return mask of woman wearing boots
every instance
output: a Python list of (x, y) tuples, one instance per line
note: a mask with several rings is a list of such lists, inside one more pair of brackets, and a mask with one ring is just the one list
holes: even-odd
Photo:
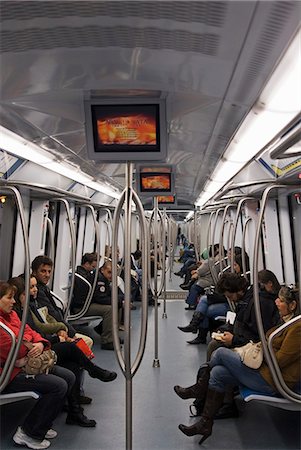
[[(96, 378), (102, 381), (107, 382), (113, 381), (117, 376), (117, 374), (101, 368), (92, 363), (75, 344), (73, 339), (68, 336), (65, 325), (61, 322), (57, 322), (53, 317), (46, 313), (46, 323), (41, 316), (38, 307), (35, 302), (37, 291), (37, 282), (35, 277), (31, 275), (30, 282), (30, 313), (27, 318), (27, 322), (32, 329), (38, 332), (51, 343), (51, 347), (57, 355), (57, 365), (69, 369), (75, 376), (75, 382), (73, 387), (67, 398), (68, 402), (68, 414), (65, 423), (77, 425), (84, 427), (96, 427), (96, 421), (88, 419), (83, 413), (83, 409), (79, 404), (80, 390), (81, 372), (82, 368), (87, 371), (92, 378)], [(23, 277), (16, 277), (9, 280), (10, 284), (16, 287), (17, 291), (15, 298), (16, 302), (14, 307), (18, 315), (22, 315), (22, 310), (25, 299), (25, 285)]]
[[(225, 317), (227, 313), (230, 309), (229, 304), (225, 296), (216, 292), (212, 293), (214, 294), (202, 295), (196, 308), (196, 310), (189, 325), (185, 327), (178, 327), (181, 331), (186, 332), (198, 333), (197, 338), (186, 342), (190, 344), (206, 344), (206, 339), (209, 328), (209, 321), (214, 319), (219, 316)], [(236, 254), (234, 260), (234, 272), (239, 275), (243, 275), (242, 266), (242, 259), (241, 254)], [(249, 269), (248, 256), (246, 254), (246, 264), (247, 272)]]
[(229, 305), (225, 296), (221, 295), (217, 293), (210, 294), (201, 296), (200, 300), (190, 322), (188, 326), (184, 327), (177, 327), (182, 331), (186, 333), (190, 332), (193, 333), (197, 333), (198, 331), (198, 336), (193, 340), (186, 342), (192, 344), (206, 344), (206, 340), (207, 334), (209, 330), (209, 323), (210, 319), (214, 319), (219, 316), (225, 316), (229, 309)]
[[(200, 376), (196, 384), (186, 389), (175, 385), (174, 390), (181, 399), (196, 398), (206, 401), (200, 420), (191, 426), (179, 425), (179, 429), (188, 436), (193, 436), (198, 434), (203, 435), (200, 444), (211, 435), (214, 416), (222, 404), (227, 387), (241, 385), (264, 394), (273, 395), (278, 393), (268, 366), (264, 361), (258, 370), (252, 369), (244, 365), (241, 360), (239, 354), (227, 348), (218, 348), (212, 355), (210, 362), (204, 365), (199, 374)], [(300, 357), (301, 322), (300, 320), (283, 330), (273, 341), (273, 347), (278, 364), (281, 370), (284, 381), (290, 389), (294, 389), (299, 383), (301, 371)], [(298, 292), (284, 286), (279, 290), (279, 295), (275, 302), (281, 318), (281, 324), (287, 322), (298, 314)], [(277, 327), (273, 327), (267, 334), (268, 337)]]

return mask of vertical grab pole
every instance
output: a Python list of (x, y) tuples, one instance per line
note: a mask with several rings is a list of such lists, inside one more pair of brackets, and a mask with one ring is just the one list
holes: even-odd
[[(132, 450), (132, 379), (136, 372), (142, 360), (145, 348), (147, 329), (147, 286), (148, 268), (147, 264), (148, 258), (147, 249), (148, 251), (146, 225), (142, 205), (137, 195), (132, 188), (132, 163), (127, 163), (126, 168), (126, 186), (119, 200), (114, 213), (112, 236), (112, 304), (113, 326), (113, 337), (115, 352), (120, 367), (125, 378), (126, 392), (126, 450)], [(137, 354), (133, 365), (131, 365), (131, 345), (130, 322), (130, 276), (131, 260), (130, 256), (131, 228), (131, 204), (133, 200), (136, 205), (138, 214), (139, 214), (142, 234), (142, 301), (141, 328), (139, 346)], [(125, 245), (124, 249), (125, 265), (125, 331), (124, 356), (122, 355), (118, 332), (118, 298), (117, 275), (117, 255), (118, 231), (121, 209), (125, 202), (125, 223), (124, 230)]]
[(155, 327), (154, 334), (155, 344), (154, 349), (155, 355), (154, 353), (153, 367), (160, 367), (160, 362), (158, 356), (158, 279), (157, 281), (158, 273), (158, 269), (157, 265), (158, 259), (158, 197), (154, 197), (154, 255), (154, 297), (155, 301), (154, 320), (154, 329)]
[[(169, 242), (169, 235), (168, 220), (166, 212), (166, 208), (164, 208), (164, 210), (162, 218), (163, 231), (162, 252), (162, 269), (163, 283), (162, 287), (163, 291), (163, 309), (162, 318), (167, 318), (166, 307), (166, 275), (167, 271), (166, 262), (166, 243)], [(167, 236), (168, 238), (166, 242), (166, 232), (167, 232)]]

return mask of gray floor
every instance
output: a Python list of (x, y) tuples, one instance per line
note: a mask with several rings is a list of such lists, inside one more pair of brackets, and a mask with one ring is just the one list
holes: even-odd
[[(179, 423), (192, 424), (196, 419), (190, 419), (188, 407), (190, 400), (184, 401), (176, 396), (173, 390), (175, 384), (186, 385), (193, 384), (198, 367), (205, 360), (205, 345), (191, 346), (185, 342), (192, 335), (185, 335), (177, 329), (177, 325), (189, 323), (191, 312), (184, 310), (184, 300), (168, 300), (167, 305), (167, 319), (162, 319), (163, 304), (158, 308), (159, 326), (159, 352), (160, 368), (153, 368), (154, 350), (154, 308), (150, 307), (147, 343), (145, 354), (141, 365), (133, 380), (133, 450), (188, 450), (199, 449), (199, 437), (186, 437), (177, 428)], [(98, 421), (95, 430), (65, 425), (65, 413), (60, 414), (54, 425), (59, 434), (50, 447), (54, 450), (125, 450), (125, 381), (113, 352), (100, 350), (98, 338), (93, 330), (89, 332), (95, 340), (94, 348), (96, 356), (95, 360), (100, 366), (118, 371), (118, 377), (113, 383), (102, 383), (86, 376), (85, 383), (86, 394), (93, 397), (93, 403), (85, 408), (86, 415)], [(238, 406), (241, 413), (239, 418), (215, 422), (212, 436), (202, 445), (204, 449), (234, 450), (245, 449), (251, 450), (268, 449), (300, 449), (300, 414), (281, 410), (258, 404), (245, 404), (238, 399)], [(9, 450), (15, 448), (11, 438), (16, 426), (20, 424), (31, 403), (27, 401), (9, 405), (1, 408), (1, 450)], [(139, 305), (137, 310), (132, 312), (132, 336), (134, 351), (139, 333), (140, 311)], [(173, 282), (166, 287), (170, 290), (177, 288), (182, 279), (174, 277)]]

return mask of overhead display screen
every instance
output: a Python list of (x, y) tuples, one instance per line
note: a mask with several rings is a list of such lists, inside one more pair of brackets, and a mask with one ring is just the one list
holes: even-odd
[(167, 140), (166, 125), (165, 102), (159, 99), (116, 99), (106, 99), (85, 101), (85, 122), (88, 156), (95, 161), (109, 161), (113, 162), (134, 161), (160, 161), (165, 160), (167, 148), (166, 145)]

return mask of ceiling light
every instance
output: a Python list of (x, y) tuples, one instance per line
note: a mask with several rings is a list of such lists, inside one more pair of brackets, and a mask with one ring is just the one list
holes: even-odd
[[(221, 187), (238, 173), (246, 163), (259, 154), (262, 149), (299, 113), (301, 101), (301, 63), (300, 52), (301, 30), (292, 42), (287, 51), (275, 70), (261, 94), (258, 100), (253, 107), (238, 130), (204, 188), (204, 190), (196, 201), (196, 206), (201, 206), (218, 191)], [(213, 192), (214, 185), (213, 182), (217, 182), (215, 192)]]
[(93, 181), (93, 179), (80, 170), (67, 163), (55, 161), (46, 151), (37, 146), (37, 145), (26, 140), (20, 136), (1, 126), (0, 127), (0, 148), (18, 157), (32, 162), (57, 173), (65, 177), (69, 178), (94, 190), (117, 199), (120, 197), (120, 193), (109, 187), (105, 186), (100, 183)]

